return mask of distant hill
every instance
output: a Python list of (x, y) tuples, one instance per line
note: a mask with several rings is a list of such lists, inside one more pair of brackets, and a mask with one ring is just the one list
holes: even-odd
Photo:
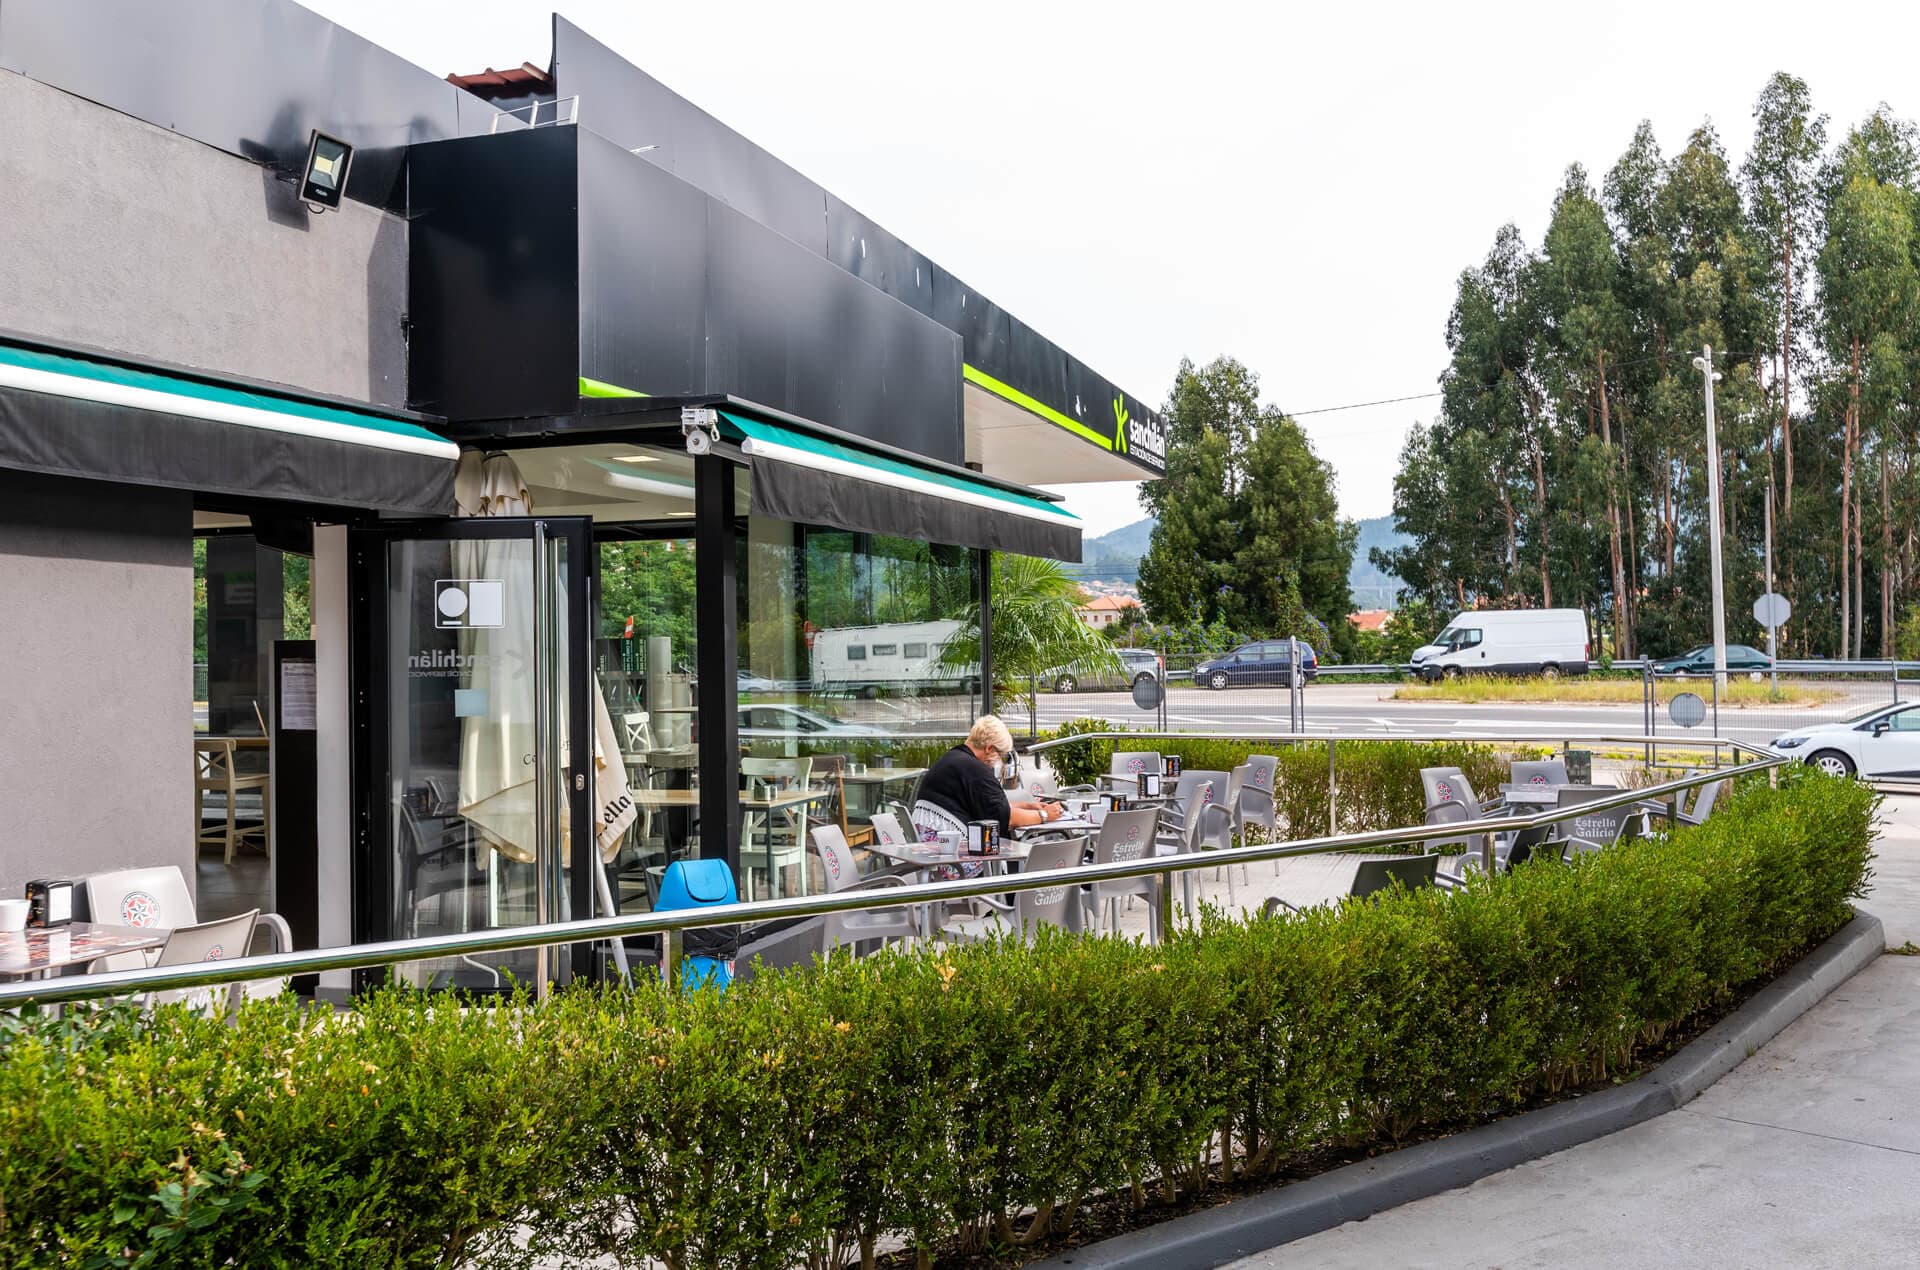
[[(1156, 520), (1149, 516), (1083, 543), (1083, 564), (1066, 566), (1070, 575), (1083, 580), (1137, 582), (1139, 559), (1147, 552)], [(1402, 580), (1372, 566), (1369, 550), (1376, 547), (1389, 550), (1407, 543), (1406, 537), (1396, 531), (1391, 515), (1358, 521), (1359, 537), (1350, 573), (1350, 584), (1356, 609), (1394, 608)]]

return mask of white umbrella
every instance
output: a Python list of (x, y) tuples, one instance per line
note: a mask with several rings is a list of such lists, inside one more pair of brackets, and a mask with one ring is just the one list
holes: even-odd
[[(459, 811), (480, 830), (482, 840), (511, 860), (532, 862), (538, 851), (534, 812), (534, 726), (531, 630), (523, 625), (527, 637), (516, 646), (509, 626), (490, 632), (492, 656), (469, 662), (467, 686), (483, 691), (486, 711), (463, 720)], [(611, 861), (618, 852), (622, 835), (637, 817), (614, 725), (597, 681), (593, 687), (594, 741), (595, 840), (603, 861)], [(507, 455), (467, 453), (456, 474), (456, 504), (462, 516), (531, 516), (531, 501), (516, 463)], [(507, 613), (532, 614), (531, 571), (524, 567), (523, 542), (483, 541), (456, 545), (453, 565), (465, 578), (505, 580), (509, 590), (502, 600)], [(471, 652), (481, 632), (467, 631), (462, 635), (463, 652)], [(561, 831), (562, 860), (568, 859), (569, 825), (563, 817)], [(570, 767), (570, 747), (562, 723), (561, 764)]]

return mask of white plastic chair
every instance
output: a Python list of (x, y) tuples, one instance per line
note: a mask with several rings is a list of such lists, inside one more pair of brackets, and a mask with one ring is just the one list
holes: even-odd
[(1110, 757), (1110, 773), (1101, 779), (1102, 787), (1130, 791), (1137, 789), (1137, 777), (1145, 773), (1164, 773), (1164, 757), (1156, 752), (1126, 752), (1116, 751)]
[[(84, 879), (90, 917), (93, 922), (133, 927), (177, 930), (198, 925), (194, 904), (179, 866), (156, 866), (92, 874)], [(158, 953), (148, 950), (110, 955), (91, 964), (93, 969), (103, 971), (138, 969), (154, 964)], [(272, 934), (273, 952), (292, 951), (292, 935), (286, 920), (276, 913), (259, 913), (248, 928), (264, 927)], [(247, 998), (275, 997), (287, 986), (285, 977), (248, 982), (243, 987)], [(227, 956), (244, 955), (245, 950)]]
[(903, 828), (896, 814), (890, 811), (876, 812), (871, 818), (876, 844), (895, 847), (903, 846), (912, 841)]
[[(878, 910), (866, 910), (829, 914), (825, 931), (825, 948), (829, 957), (836, 946), (864, 941), (919, 937), (925, 929), (921, 905)], [(814, 847), (820, 859), (829, 894), (907, 885), (906, 878), (892, 874), (860, 875), (851, 850), (837, 825), (821, 825), (810, 831)]]
[[(793, 866), (805, 867), (809, 804), (798, 803), (773, 812), (749, 811), (742, 816), (741, 859), (749, 902), (755, 898), (753, 875), (756, 869), (767, 870), (770, 890), (776, 891), (774, 871)], [(801, 790), (808, 786), (814, 761), (809, 757), (793, 758), (742, 758), (739, 771), (743, 780), (765, 782), (771, 785), (784, 783)]]
[[(247, 954), (259, 913), (257, 909), (230, 917), (173, 929), (154, 962), (155, 967), (197, 964), (231, 959)], [(149, 1007), (168, 1003), (183, 1002), (200, 1011), (229, 1013), (240, 1004), (246, 984), (157, 990), (146, 994), (144, 1003)]]
[[(1108, 814), (1094, 842), (1094, 864), (1101, 864), (1130, 861), (1146, 857), (1153, 852), (1159, 811), (1156, 807)], [(1158, 875), (1093, 882), (1087, 898), (1094, 912), (1096, 928), (1103, 904), (1110, 929), (1117, 936), (1120, 932), (1119, 902), (1121, 898), (1144, 897), (1149, 901), (1151, 935), (1154, 942), (1161, 942), (1159, 894), (1161, 880)]]
[[(1031, 943), (1042, 925), (1071, 927), (1078, 886), (1063, 881), (1060, 885), (1017, 892), (1011, 913), (997, 912), (947, 923), (942, 930), (943, 937), (965, 942), (981, 940), (1017, 931), (1024, 941)], [(1026, 872), (1041, 872), (1078, 866), (1084, 854), (1088, 839), (1084, 835), (1038, 842), (1033, 846), (1026, 863)]]

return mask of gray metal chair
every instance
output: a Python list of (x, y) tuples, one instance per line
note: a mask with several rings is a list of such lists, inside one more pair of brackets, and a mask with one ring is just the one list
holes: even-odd
[(1162, 755), (1156, 752), (1115, 751), (1110, 757), (1110, 773), (1098, 782), (1104, 788), (1117, 789), (1124, 792), (1138, 788), (1136, 778), (1143, 773), (1164, 773), (1164, 760)]
[[(1425, 824), (1430, 826), (1460, 823), (1497, 816), (1505, 810), (1505, 805), (1498, 799), (1483, 802), (1478, 799), (1463, 772), (1457, 767), (1422, 768), (1420, 773), (1425, 799)], [(1464, 854), (1478, 851), (1479, 843), (1466, 834), (1455, 838), (1431, 840), (1426, 844), (1430, 851), (1449, 846), (1458, 846)], [(1511, 841), (1511, 835), (1496, 834), (1496, 855), (1502, 859)]]
[[(1159, 809), (1148, 808), (1133, 811), (1108, 813), (1094, 842), (1094, 864), (1101, 864), (1137, 860), (1153, 853)], [(1097, 928), (1103, 905), (1112, 933), (1119, 934), (1119, 906), (1121, 898), (1146, 897), (1151, 910), (1150, 927), (1154, 943), (1161, 940), (1159, 899), (1161, 879), (1157, 876), (1097, 881), (1089, 887), (1086, 898), (1094, 917), (1093, 926)]]
[[(1723, 779), (1698, 787), (1693, 791), (1691, 803), (1683, 809), (1653, 800), (1646, 800), (1636, 805), (1650, 814), (1664, 818), (1676, 824), (1696, 826), (1705, 822), (1728, 783)], [(1691, 776), (1701, 773), (1687, 773)]]
[(734, 957), (734, 983), (739, 984), (750, 981), (757, 973), (808, 965), (817, 957), (825, 957), (828, 951), (827, 928), (834, 915), (824, 915), (807, 919), (797, 924), (774, 923), (779, 929), (751, 938), (739, 948)]
[[(1264, 829), (1269, 839), (1278, 836), (1277, 813), (1275, 798), (1278, 758), (1271, 755), (1250, 755), (1246, 763), (1237, 811), (1240, 831), (1244, 837), (1247, 827), (1257, 825)], [(1275, 877), (1280, 874), (1280, 863), (1277, 858), (1274, 862)]]
[(1564, 759), (1544, 760), (1519, 760), (1512, 763), (1510, 771), (1510, 784), (1521, 785), (1564, 786), (1571, 783)]
[[(1211, 817), (1200, 827), (1197, 847), (1202, 850), (1231, 850), (1241, 833), (1240, 801), (1247, 769), (1243, 764), (1227, 774), (1220, 806), (1227, 812), (1224, 817)], [(1237, 888), (1234, 883), (1231, 866), (1224, 866), (1229, 892), (1230, 903), (1238, 909)], [(1250, 871), (1244, 863), (1240, 866), (1250, 886)], [(1214, 788), (1218, 791), (1221, 787), (1217, 782)], [(1217, 876), (1223, 870), (1215, 870)]]
[[(920, 937), (926, 928), (921, 905), (875, 910), (861, 910), (827, 915), (822, 947), (829, 957), (836, 946), (867, 941)], [(851, 850), (837, 825), (818, 825), (810, 833), (824, 873), (829, 894), (909, 885), (907, 878), (894, 874), (860, 875)]]
[[(1410, 891), (1437, 885), (1439, 856), (1431, 854), (1384, 859), (1365, 860), (1360, 863), (1348, 892), (1350, 898), (1366, 898), (1399, 884)], [(1263, 912), (1271, 916), (1282, 908), (1296, 912), (1303, 910), (1277, 896), (1268, 898)]]
[[(1041, 926), (1050, 925), (1071, 929), (1075, 926), (1079, 886), (1064, 881), (1054, 886), (1017, 892), (1011, 911), (994, 904), (995, 911), (983, 916), (948, 922), (942, 929), (942, 937), (962, 941), (976, 941), (1015, 932), (1026, 942), (1032, 942)], [(1034, 845), (1026, 863), (1026, 872), (1041, 872), (1074, 867), (1081, 862), (1088, 840), (1085, 835), (1044, 841)]]
[(1085, 784), (1063, 787), (1059, 785), (1053, 773), (1049, 771), (1037, 770), (1023, 775), (1021, 785), (1026, 797), (1031, 800), (1056, 799), (1071, 795), (1092, 797), (1097, 791), (1095, 785)]

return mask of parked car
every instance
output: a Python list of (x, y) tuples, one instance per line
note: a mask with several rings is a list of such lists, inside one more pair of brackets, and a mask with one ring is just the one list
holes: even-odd
[(1920, 702), (1880, 706), (1846, 720), (1809, 725), (1773, 739), (1770, 748), (1776, 753), (1800, 760), (1831, 775), (1905, 779), (1920, 778)]
[(1578, 609), (1474, 610), (1457, 614), (1434, 641), (1415, 650), (1411, 658), (1412, 672), (1430, 681), (1464, 674), (1538, 675), (1551, 679), (1563, 673), (1584, 674), (1589, 670), (1589, 639), (1584, 614)]
[(824, 737), (882, 737), (889, 734), (885, 729), (872, 725), (848, 722), (806, 707), (786, 704), (755, 704), (741, 707), (738, 717), (739, 736), (744, 740), (775, 740)]
[[(1654, 673), (1674, 675), (1709, 674), (1714, 673), (1714, 651), (1712, 645), (1702, 645), (1689, 650), (1676, 657), (1654, 663)], [(1765, 671), (1770, 668), (1771, 662), (1765, 653), (1746, 645), (1728, 644), (1726, 648), (1726, 667), (1729, 672)]]
[(739, 668), (737, 672), (737, 691), (743, 693), (777, 691), (780, 686), (776, 681), (756, 674), (746, 668)]
[[(1249, 642), (1223, 655), (1200, 663), (1194, 670), (1194, 683), (1218, 690), (1236, 686), (1289, 686), (1289, 643), (1284, 639)], [(1317, 656), (1314, 649), (1304, 641), (1298, 641), (1302, 680), (1310, 683), (1317, 675)]]
[(1142, 681), (1158, 680), (1162, 675), (1159, 653), (1151, 649), (1119, 648), (1115, 650), (1121, 664), (1120, 668), (1104, 667), (1071, 667), (1050, 669), (1043, 677), (1056, 693), (1070, 693), (1078, 691), (1129, 690)]

